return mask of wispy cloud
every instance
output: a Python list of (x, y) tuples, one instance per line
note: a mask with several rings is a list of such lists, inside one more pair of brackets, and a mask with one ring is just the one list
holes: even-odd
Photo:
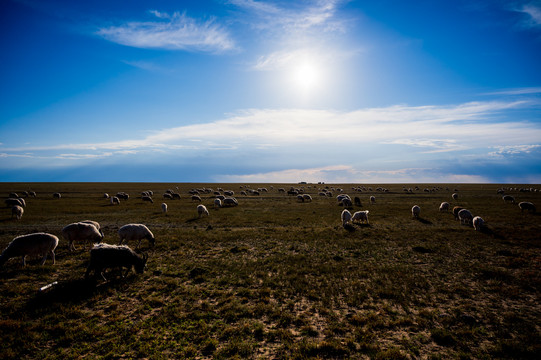
[(101, 28), (95, 33), (107, 40), (123, 45), (140, 48), (151, 49), (184, 50), (189, 51), (218, 52), (231, 50), (235, 48), (235, 44), (227, 30), (220, 25), (213, 19), (203, 21), (189, 17), (184, 13), (177, 13), (169, 14), (154, 10), (150, 12), (157, 19), (153, 21), (139, 22), (128, 22), (120, 25)]
[(525, 23), (529, 26), (534, 27), (541, 27), (541, 2), (537, 1), (533, 1), (523, 5), (517, 8), (517, 11), (524, 13), (528, 15), (528, 21)]
[(524, 88), (505, 89), (491, 92), (484, 93), (481, 95), (520, 95), (537, 94), (541, 94), (541, 87), (526, 87)]
[(495, 146), (496, 151), (489, 153), (489, 155), (495, 156), (512, 155), (525, 154), (529, 154), (534, 151), (541, 149), (541, 144), (529, 144), (527, 145), (519, 145), (499, 146)]

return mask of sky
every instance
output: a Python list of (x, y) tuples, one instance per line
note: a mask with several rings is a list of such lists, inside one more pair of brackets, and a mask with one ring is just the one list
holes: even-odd
[(0, 0), (0, 181), (197, 182), (277, 183), (282, 182), (375, 183), (541, 183), (541, 0), (409, 0), (291, 0), (182, 0), (130, 1)]

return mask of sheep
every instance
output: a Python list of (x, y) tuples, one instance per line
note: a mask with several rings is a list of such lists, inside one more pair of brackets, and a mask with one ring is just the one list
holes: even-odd
[(481, 230), (483, 230), (482, 229), (484, 225), (484, 220), (479, 216), (475, 216), (472, 221), (473, 226), (476, 231)]
[(129, 194), (128, 194), (124, 192), (118, 192), (116, 195), (119, 199), (128, 200), (129, 198)]
[(348, 211), (350, 210), (344, 209), (341, 214), (341, 218), (343, 225), (344, 226), (351, 221), (352, 217), (352, 214)]
[(312, 198), (311, 195), (307, 194), (304, 194), (302, 195), (305, 201), (307, 201), (312, 202)]
[(103, 196), (104, 199), (108, 199), (110, 197), (108, 193), (104, 193)]
[(163, 196), (164, 199), (168, 199), (172, 200), (173, 199), (173, 195), (170, 193), (164, 193)]
[(375, 196), (371, 196), (370, 199), (371, 204), (375, 204), (376, 200)]
[(162, 211), (165, 215), (167, 212), (168, 207), (166, 203), (162, 203), (161, 206)]
[(152, 197), (148, 196), (143, 196), (142, 199), (142, 201), (144, 201), (148, 202), (153, 203), (153, 201)]
[(452, 195), (452, 199), (456, 201), (458, 200), (458, 194), (457, 193), (453, 193)]
[(155, 239), (153, 234), (145, 225), (141, 224), (128, 224), (121, 227), (118, 231), (119, 239), (120, 239), (119, 244), (121, 246), (124, 240), (128, 241), (131, 240), (138, 240), (138, 245), (137, 243), (136, 249), (138, 249), (143, 239), (147, 239), (152, 247), (155, 245)]
[(520, 202), (518, 205), (522, 212), (525, 210), (529, 211), (527, 212), (535, 213), (536, 211), (536, 209), (534, 204), (530, 202)]
[(236, 206), (238, 205), (238, 201), (233, 197), (228, 197), (223, 200), (223, 206)]
[(173, 199), (179, 199), (180, 201), (181, 197), (180, 194), (177, 193), (173, 193), (172, 196)]
[(21, 219), (24, 212), (24, 210), (21, 206), (17, 205), (14, 205), (11, 210), (12, 210), (12, 219), (14, 215), (18, 221), (19, 220)]
[(14, 192), (10, 192), (8, 196), (8, 198), (19, 198), (19, 195), (18, 194)]
[(515, 198), (513, 196), (509, 195), (504, 195), (502, 198), (502, 199), (505, 203), (510, 202), (514, 204), (515, 204)]
[(353, 205), (353, 204), (350, 198), (348, 196), (347, 198), (343, 198), (341, 204), (342, 205), (345, 207), (352, 207)]
[(367, 210), (363, 210), (365, 211), (358, 211), (353, 214), (351, 220), (353, 222), (358, 221), (361, 223), (365, 220), (367, 225), (369, 223), (368, 219), (368, 215), (369, 211)]
[(463, 209), (458, 212), (458, 218), (459, 218), (461, 223), (464, 224), (468, 224), (472, 223), (473, 217), (473, 216), (470, 211), (466, 209)]
[(36, 197), (37, 195), (35, 191), (29, 191), (29, 196), (32, 197)]
[(356, 206), (362, 207), (361, 199), (360, 198), (356, 196), (355, 198), (354, 196), (354, 202)]
[(196, 195), (192, 195), (191, 199), (192, 201), (196, 201), (200, 202), (202, 201), (200, 196)]
[(90, 272), (93, 271), (96, 278), (99, 273), (104, 280), (108, 280), (104, 277), (103, 271), (108, 268), (120, 268), (121, 276), (123, 267), (127, 268), (125, 277), (134, 267), (137, 273), (143, 273), (148, 259), (148, 255), (139, 256), (131, 249), (125, 245), (110, 245), (105, 243), (96, 245), (90, 250), (90, 262), (85, 274), (85, 279), (88, 279)]
[(421, 209), (418, 205), (414, 205), (411, 210), (413, 218), (419, 218), (420, 213)]
[[(99, 229), (99, 223), (97, 227), (92, 221), (88, 221), (84, 222), (80, 222), (74, 223), (69, 224), (62, 229), (62, 234), (64, 239), (68, 241), (68, 248), (70, 252), (76, 250), (74, 243), (75, 240), (80, 241), (88, 241), (92, 243), (96, 242), (99, 243), (103, 240), (104, 236), (103, 233)], [(84, 246), (86, 249), (86, 242)]]
[(197, 206), (197, 210), (199, 217), (200, 219), (202, 215), (205, 214), (208, 216), (209, 216), (209, 213), (205, 205), (200, 204), (200, 205)]
[(444, 211), (447, 212), (449, 211), (450, 204), (447, 202), (443, 202), (440, 204), (439, 211), (442, 212)]
[(0, 267), (2, 267), (6, 261), (13, 257), (22, 256), (22, 265), (26, 267), (26, 263), (25, 259), (27, 255), (43, 255), (41, 265), (44, 265), (48, 255), (50, 255), (54, 266), (55, 262), (55, 256), (54, 251), (58, 245), (59, 239), (54, 235), (47, 233), (39, 232), (41, 233), (35, 233), (19, 236), (13, 239), (2, 253), (0, 256)]
[(349, 195), (345, 194), (340, 194), (336, 197), (339, 204), (341, 204), (342, 203), (344, 199), (349, 199), (351, 202), (351, 199)]
[(224, 190), (224, 195), (228, 196), (232, 196), (234, 195), (234, 191), (230, 190), (226, 190), (225, 192)]
[(61, 198), (61, 194), (57, 192), (53, 194), (53, 198), (61, 199), (59, 198)]
[(458, 214), (460, 211), (461, 210), (465, 208), (459, 206), (455, 206), (452, 211), (456, 221), (457, 220), (459, 219)]
[(6, 207), (10, 207), (17, 206), (25, 207), (26, 204), (23, 205), (22, 198), (9, 198), (5, 200), (6, 206)]
[(222, 206), (222, 202), (219, 198), (215, 198), (217, 199), (214, 199), (214, 207), (216, 208), (220, 208)]
[(120, 203), (120, 199), (116, 196), (112, 196), (111, 195), (110, 200), (111, 205), (117, 204), (118, 206)]

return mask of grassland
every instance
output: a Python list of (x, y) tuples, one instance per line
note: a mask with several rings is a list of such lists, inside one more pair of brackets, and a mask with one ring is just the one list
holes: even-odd
[[(332, 358), (373, 359), (541, 358), (541, 215), (521, 212), (517, 205), (503, 203), (496, 184), (442, 184), (439, 191), (424, 192), (432, 184), (407, 184), (421, 190), (405, 193), (402, 184), (384, 185), (389, 192), (376, 191), (377, 185), (365, 185), (374, 191), (352, 192), (353, 184), (329, 185), (303, 185), (314, 201), (303, 203), (276, 190), (288, 184), (250, 184), (250, 188), (267, 187), (270, 191), (257, 196), (239, 196), (241, 184), (91, 183), (0, 183), (0, 193), (37, 191), (37, 198), (26, 198), (25, 216), (19, 221), (12, 219), (9, 207), (0, 212), (0, 246), (1, 250), (17, 235), (43, 231), (61, 236), (61, 228), (70, 223), (88, 219), (100, 222), (107, 243), (117, 243), (118, 227), (131, 222), (147, 224), (157, 239), (153, 249), (144, 241), (141, 251), (149, 254), (148, 269), (142, 274), (133, 273), (124, 278), (109, 277), (109, 281), (84, 281), (89, 254), (79, 243), (77, 252), (70, 253), (64, 240), (58, 245), (56, 265), (41, 266), (36, 258), (23, 269), (19, 259), (11, 259), (0, 271), (0, 358), (44, 359), (49, 358), (215, 358), (291, 359)], [(370, 224), (356, 226), (355, 231), (346, 231), (339, 222), (342, 209), (333, 198), (317, 196), (317, 187), (343, 188), (345, 193), (361, 198), (363, 206), (351, 210), (369, 209)], [(239, 207), (212, 209), (212, 194), (202, 196), (211, 216), (199, 218), (187, 191), (205, 187), (235, 190)], [(484, 218), (488, 227), (481, 232), (455, 221), (452, 215), (437, 211), (442, 200), (465, 207)], [(159, 209), (165, 189), (178, 187), (181, 200), (167, 200), (169, 210), (166, 216)], [(104, 192), (114, 194), (119, 191), (130, 193), (130, 199), (115, 207), (102, 197)], [(506, 191), (520, 200), (541, 204), (541, 192)], [(155, 204), (141, 202), (140, 192), (153, 189)], [(410, 210), (415, 203), (421, 207), (421, 219), (413, 220)], [(37, 289), (55, 281), (59, 284), (41, 293)], [(460, 198), (455, 202), (450, 197), (456, 187)], [(62, 199), (53, 199), (52, 192), (62, 192)], [(376, 196), (376, 204), (369, 204), (369, 196)]]

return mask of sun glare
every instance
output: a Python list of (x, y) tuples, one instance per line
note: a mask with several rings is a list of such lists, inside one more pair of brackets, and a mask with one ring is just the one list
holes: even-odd
[(304, 61), (296, 66), (293, 70), (292, 76), (292, 80), (295, 87), (299, 90), (303, 92), (308, 92), (314, 89), (319, 83), (321, 79), (320, 72), (316, 64), (308, 61)]

